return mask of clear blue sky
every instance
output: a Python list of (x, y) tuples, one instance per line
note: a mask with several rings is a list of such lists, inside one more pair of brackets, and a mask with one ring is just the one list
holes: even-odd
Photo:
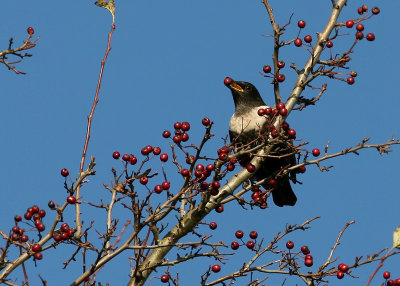
[[(122, 168), (111, 156), (113, 151), (138, 154), (144, 145), (158, 145), (168, 151), (168, 142), (161, 137), (161, 132), (177, 121), (190, 121), (193, 130), (202, 130), (201, 119), (208, 115), (215, 123), (215, 137), (207, 149), (212, 156), (226, 135), (233, 104), (229, 91), (222, 83), (225, 76), (254, 83), (267, 103), (272, 103), (272, 85), (258, 73), (264, 64), (271, 64), (272, 40), (261, 35), (271, 33), (268, 16), (259, 1), (117, 1), (116, 29), (94, 120), (89, 155), (97, 158), (97, 174), (84, 189), (83, 198), (98, 203), (101, 197), (108, 198), (102, 184), (112, 181), (111, 166)], [(0, 173), (3, 204), (0, 213), (0, 229), (7, 231), (12, 226), (14, 214), (21, 214), (34, 203), (44, 208), (50, 199), (63, 203), (66, 196), (60, 171), (64, 166), (76, 177), (83, 145), (86, 122), (96, 85), (100, 61), (103, 56), (111, 20), (109, 13), (93, 5), (93, 1), (66, 2), (46, 1), (3, 1), (0, 22), (0, 49), (7, 48), (9, 38), (13, 36), (16, 46), (26, 37), (26, 28), (31, 25), (40, 39), (32, 55), (17, 66), (28, 75), (16, 75), (1, 65), (0, 128)], [(350, 219), (358, 222), (345, 233), (336, 254), (342, 262), (351, 264), (356, 256), (370, 254), (392, 245), (392, 232), (400, 224), (398, 168), (400, 148), (395, 146), (391, 155), (380, 156), (375, 150), (361, 150), (360, 156), (350, 155), (332, 160), (326, 164), (335, 166), (328, 172), (322, 173), (314, 166), (308, 167), (307, 172), (298, 179), (304, 183), (294, 187), (299, 201), (295, 207), (278, 208), (274, 206), (267, 210), (243, 211), (234, 203), (227, 205), (225, 213), (208, 217), (207, 222), (216, 221), (220, 227), (212, 233), (215, 241), (223, 240), (229, 245), (237, 228), (247, 231), (255, 229), (268, 241), (288, 223), (295, 224), (318, 215), (322, 217), (311, 230), (290, 236), (297, 246), (307, 244), (311, 248), (316, 267), (327, 257), (339, 231)], [(336, 152), (359, 143), (365, 137), (371, 137), (371, 144), (384, 142), (392, 136), (400, 138), (398, 110), (400, 103), (397, 89), (399, 60), (398, 15), (400, 3), (396, 1), (367, 1), (368, 6), (379, 5), (382, 14), (365, 23), (366, 31), (376, 33), (376, 42), (361, 41), (355, 50), (349, 67), (359, 73), (353, 86), (327, 79), (319, 80), (319, 84), (328, 82), (328, 89), (317, 105), (291, 114), (289, 122), (296, 130), (300, 140), (308, 142), (307, 149), (322, 148), (330, 141), (330, 152)], [(293, 39), (298, 30), (295, 24), (300, 18), (308, 22), (302, 36), (309, 34), (314, 37), (325, 25), (331, 1), (271, 1), (279, 24), (285, 24), (293, 11), (293, 22), (283, 40)], [(61, 271), (62, 261), (69, 259), (70, 247), (62, 246), (44, 253), (44, 259), (30, 275), (32, 285), (38, 285), (37, 273), (41, 273), (52, 285), (68, 285), (80, 269), (80, 263)], [(281, 58), (288, 64), (284, 71), (288, 80), (282, 85), (283, 97), (293, 88), (294, 72), (287, 67), (293, 62), (302, 67), (308, 54), (304, 49), (290, 46), (281, 50)], [(128, 281), (129, 266), (126, 255), (110, 264), (98, 277), (101, 282), (109, 282), (113, 285), (123, 285)], [(203, 259), (189, 265), (171, 269), (174, 274), (179, 270), (182, 285), (189, 285), (193, 276), (187, 274), (195, 268), (200, 274), (214, 261)], [(96, 229), (104, 230), (103, 213), (84, 206), (86, 225), (96, 214)], [(225, 274), (237, 268), (249, 252), (243, 248), (220, 272)], [(334, 41), (333, 54), (340, 53), (351, 44), (352, 36), (342, 36)], [(340, 20), (357, 18), (356, 8), (365, 2), (350, 1)], [(353, 283), (364, 285), (377, 264), (352, 272), (361, 278)], [(399, 278), (400, 256), (388, 260), (385, 268)], [(202, 132), (192, 131), (190, 141), (198, 142)], [(127, 211), (120, 211), (121, 222), (131, 217)], [(307, 89), (303, 96), (314, 97), (318, 92)], [(199, 231), (210, 234), (208, 227), (202, 226)], [(50, 272), (45, 268), (51, 263), (55, 269)], [(278, 277), (267, 281), (272, 283), (283, 280)], [(159, 280), (152, 279), (151, 285), (160, 285)], [(176, 177), (171, 167), (171, 182)], [(96, 240), (97, 234), (92, 232), (91, 239)], [(44, 220), (49, 222), (53, 214)]]

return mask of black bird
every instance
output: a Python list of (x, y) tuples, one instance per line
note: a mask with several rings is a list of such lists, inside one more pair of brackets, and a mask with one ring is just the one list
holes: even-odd
[[(248, 147), (254, 147), (261, 143), (260, 136), (260, 131), (265, 133), (268, 123), (266, 117), (258, 115), (258, 109), (268, 107), (264, 102), (255, 86), (248, 82), (234, 81), (229, 78), (225, 78), (225, 85), (231, 90), (235, 106), (235, 112), (230, 121), (229, 133), (231, 142), (236, 150), (245, 145), (251, 145)], [(293, 148), (283, 142), (273, 147), (270, 155), (279, 156), (284, 157), (276, 158), (266, 157), (258, 171), (254, 174), (252, 178), (258, 181), (267, 178), (273, 178), (281, 169), (290, 165), (296, 165), (295, 154), (287, 156), (289, 153), (293, 152)], [(280, 207), (285, 205), (294, 206), (297, 200), (296, 196), (291, 187), (288, 174), (277, 179), (277, 183), (272, 192), (273, 200), (276, 205)], [(252, 157), (244, 155), (238, 158), (240, 165), (245, 166), (251, 161)], [(269, 180), (262, 184), (264, 188), (269, 189)], [(295, 183), (295, 172), (291, 172), (290, 177)]]

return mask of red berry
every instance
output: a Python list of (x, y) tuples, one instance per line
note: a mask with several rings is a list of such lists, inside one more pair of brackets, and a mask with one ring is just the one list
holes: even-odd
[(32, 209), (31, 210), (33, 214), (35, 214), (39, 212), (39, 207), (36, 205), (32, 206)]
[(129, 161), (131, 156), (127, 154), (125, 154), (122, 156), (122, 160), (126, 162), (127, 161)]
[(344, 272), (342, 271), (338, 271), (337, 273), (337, 277), (338, 279), (342, 279), (344, 276)]
[(343, 272), (347, 272), (349, 268), (348, 265), (341, 263), (340, 265), (339, 263), (338, 269)]
[(304, 266), (311, 267), (313, 264), (313, 260), (311, 259), (306, 259), (304, 263), (306, 265)]
[(288, 131), (290, 126), (289, 125), (287, 122), (283, 122), (281, 125), (282, 129), (286, 131)]
[(64, 177), (67, 177), (69, 175), (69, 171), (65, 168), (64, 167), (61, 171), (61, 175)]
[(19, 233), (19, 227), (18, 226), (14, 226), (12, 229), (13, 232), (15, 233)]
[(393, 280), (388, 280), (386, 284), (387, 286), (391, 286), (395, 285)]
[(246, 243), (247, 248), (252, 249), (253, 249), (255, 245), (254, 241), (251, 240)]
[(383, 273), (383, 278), (385, 279), (389, 279), (390, 277), (390, 272), (386, 271)]
[(313, 156), (316, 157), (320, 155), (320, 150), (318, 148), (314, 148), (312, 151)]
[(48, 206), (50, 209), (54, 209), (55, 208), (55, 204), (54, 201), (50, 201), (48, 202)]
[(375, 6), (376, 7), (374, 7), (371, 9), (372, 13), (376, 15), (380, 13), (380, 9), (379, 8)]
[(363, 11), (363, 12), (367, 12), (368, 10), (368, 6), (366, 5), (362, 5), (362, 7), (361, 7)]
[(30, 220), (31, 219), (33, 215), (32, 212), (28, 212), (24, 214), (24, 218), (27, 220)]
[(28, 27), (27, 29), (27, 33), (30, 35), (33, 35), (34, 33), (34, 29), (32, 27)]
[(230, 164), (227, 165), (227, 170), (229, 171), (233, 171), (235, 169), (235, 165), (230, 163)]
[(285, 103), (281, 102), (279, 102), (276, 106), (277, 109), (281, 109), (285, 108)]
[(20, 240), (21, 242), (25, 242), (29, 240), (27, 239), (29, 239), (27, 235), (21, 235)]
[(362, 7), (360, 7), (357, 9), (358, 13), (358, 14), (362, 15), (363, 14), (363, 10)]
[(305, 255), (309, 254), (310, 252), (309, 248), (307, 247), (309, 246), (302, 246), (301, 248), (301, 252)]
[(43, 257), (42, 253), (40, 252), (38, 252), (34, 254), (35, 259), (37, 260), (41, 260)]
[(148, 177), (144, 176), (139, 179), (141, 180), (139, 180), (142, 185), (146, 185), (148, 182)]
[(173, 141), (177, 144), (181, 142), (182, 140), (181, 136), (180, 135), (176, 135), (173, 137)]
[(206, 170), (210, 172), (214, 170), (214, 165), (213, 164), (209, 164), (206, 166)]
[(153, 150), (153, 154), (155, 155), (159, 155), (161, 152), (161, 148), (158, 147), (154, 147)]
[(119, 159), (120, 157), (120, 153), (117, 151), (115, 151), (112, 155), (113, 158), (115, 159)]
[(162, 162), (166, 162), (168, 159), (168, 155), (165, 153), (164, 153), (160, 155), (160, 159)]
[(364, 28), (363, 24), (359, 23), (358, 25), (357, 23), (356, 29), (361, 32), (362, 30), (363, 32)]
[(184, 142), (188, 141), (189, 137), (190, 136), (186, 133), (182, 133), (181, 138), (183, 142)]
[(70, 238), (69, 237), (68, 232), (65, 232), (61, 234), (61, 236), (62, 240), (66, 240)]
[(220, 265), (217, 264), (212, 266), (212, 271), (215, 273), (219, 272), (221, 269)]
[(311, 43), (312, 41), (312, 36), (310, 35), (308, 35), (304, 37), (304, 41), (308, 43)]
[(350, 76), (350, 77), (347, 78), (347, 83), (350, 85), (354, 84), (355, 80), (354, 78)]
[(305, 256), (305, 260), (309, 259), (313, 260), (313, 259), (312, 255), (309, 255), (309, 254)]
[(68, 223), (63, 223), (61, 226), (61, 230), (64, 232), (66, 232), (70, 229)]
[(400, 285), (400, 278), (397, 278), (397, 279), (393, 281), (393, 285)]
[(276, 78), (278, 82), (282, 82), (285, 81), (285, 75), (283, 74), (278, 74)]
[(177, 122), (174, 124), (174, 128), (177, 129), (181, 129), (182, 123), (181, 122)]
[(220, 185), (219, 181), (214, 181), (211, 183), (212, 187), (212, 188), (217, 189), (221, 186)]
[(296, 131), (294, 129), (290, 129), (288, 132), (288, 138), (293, 139), (297, 138), (296, 137)]
[(268, 107), (264, 109), (264, 114), (266, 115), (270, 115), (272, 112), (272, 108)]
[(302, 40), (300, 38), (296, 38), (294, 42), (295, 46), (299, 47), (302, 46)]
[(241, 239), (243, 237), (244, 233), (242, 230), (238, 230), (235, 232), (235, 236), (239, 239)]
[(168, 181), (164, 181), (161, 186), (162, 186), (163, 190), (168, 190), (170, 187), (170, 182)]
[(249, 238), (255, 239), (259, 236), (258, 235), (257, 231), (251, 231), (249, 235), (251, 237)]
[(44, 224), (40, 222), (40, 223), (37, 224), (36, 227), (38, 230), (39, 232), (40, 230), (40, 232), (45, 230), (45, 225)]
[(294, 242), (292, 241), (287, 241), (286, 246), (288, 249), (293, 249), (294, 245)]
[(246, 167), (247, 171), (251, 173), (255, 171), (255, 169), (256, 169), (254, 165), (250, 163), (248, 163)]
[(135, 165), (137, 162), (137, 158), (134, 156), (130, 156), (130, 157), (129, 161), (131, 165)]
[(234, 240), (231, 244), (231, 248), (234, 250), (237, 250), (239, 247), (239, 243), (235, 241)]
[(271, 135), (274, 139), (275, 138), (279, 136), (279, 134), (278, 130), (274, 129), (271, 131)]
[(204, 165), (203, 164), (199, 164), (197, 165), (196, 165), (195, 169), (199, 171), (204, 171)]
[(260, 108), (260, 110), (259, 108), (257, 112), (259, 116), (261, 116), (265, 115), (265, 109), (264, 108)]
[(217, 213), (221, 213), (225, 210), (224, 209), (223, 205), (220, 205), (216, 207), (216, 211)]
[(167, 130), (165, 130), (162, 134), (163, 137), (165, 138), (169, 138), (171, 136), (171, 132)]
[(204, 126), (208, 126), (210, 123), (211, 122), (209, 118), (207, 117), (206, 117), (202, 119), (202, 123)]
[(263, 68), (264, 73), (270, 73), (271, 71), (271, 66), (267, 65), (266, 64)]
[(277, 181), (274, 179), (270, 179), (269, 181), (269, 185), (272, 187), (274, 187), (276, 185)]
[(366, 35), (366, 39), (369, 41), (374, 41), (375, 39), (375, 35), (373, 33), (369, 33)]
[(181, 175), (185, 177), (189, 175), (189, 170), (188, 169), (184, 169), (182, 170), (181, 171)]
[(67, 197), (67, 202), (70, 204), (74, 204), (76, 202), (76, 198), (73, 196), (71, 195)]
[(188, 131), (190, 128), (190, 124), (187, 122), (182, 122), (181, 130), (182, 129), (184, 131)]
[(142, 147), (141, 153), (142, 155), (147, 156), (152, 150), (153, 149), (150, 150), (147, 146), (143, 148)]
[(279, 110), (279, 114), (283, 116), (286, 116), (288, 112), (286, 108), (282, 108), (280, 109)]
[(41, 251), (41, 246), (39, 244), (36, 244), (32, 245), (32, 250), (33, 252), (37, 252)]
[(215, 222), (211, 222), (209, 225), (210, 229), (215, 230), (217, 227), (217, 223)]
[(302, 20), (299, 20), (298, 23), (298, 27), (300, 28), (304, 28), (306, 26), (306, 22)]
[(230, 77), (226, 77), (224, 80), (224, 84), (227, 86), (229, 86), (232, 82), (233, 81)]
[(277, 63), (277, 67), (281, 69), (285, 66), (285, 62), (283, 61), (278, 61)]
[(329, 41), (326, 43), (326, 47), (331, 48), (333, 47), (333, 42), (332, 41)]
[(361, 40), (364, 38), (364, 34), (361, 32), (357, 32), (356, 35), (356, 39)]
[(160, 185), (156, 185), (154, 188), (154, 192), (158, 194), (162, 192), (163, 190), (162, 186)]
[(169, 280), (169, 276), (167, 275), (162, 275), (160, 279), (162, 281), (160, 282), (167, 283)]
[(348, 20), (346, 23), (346, 27), (348, 28), (352, 28), (354, 24), (354, 21), (352, 20)]
[(40, 212), (38, 213), (41, 218), (46, 216), (46, 211), (42, 209), (43, 210), (38, 211)]
[(22, 217), (18, 215), (15, 215), (14, 219), (17, 223), (18, 222), (22, 220)]

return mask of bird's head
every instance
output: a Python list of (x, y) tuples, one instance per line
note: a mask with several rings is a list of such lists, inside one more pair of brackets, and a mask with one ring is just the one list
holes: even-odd
[(225, 84), (231, 91), (235, 105), (236, 111), (239, 111), (243, 109), (251, 108), (260, 106), (264, 106), (266, 105), (262, 99), (258, 91), (254, 85), (248, 82), (236, 81), (228, 77), (224, 81)]

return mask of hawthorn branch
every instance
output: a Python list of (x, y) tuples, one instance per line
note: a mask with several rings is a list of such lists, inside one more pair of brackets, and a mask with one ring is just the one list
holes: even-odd
[[(36, 42), (39, 40), (39, 36), (36, 40), (32, 41), (31, 40), (33, 33), (29, 33), (28, 38), (24, 40), (22, 45), (16, 48), (12, 48), (13, 42), (13, 38), (10, 38), (9, 42), (9, 46), (7, 50), (0, 51), (0, 63), (4, 64), (8, 69), (13, 71), (17, 74), (25, 74), (27, 73), (23, 72), (20, 71), (15, 68), (14, 64), (21, 62), (25, 57), (30, 57), (33, 55), (31, 54), (26, 53), (24, 54), (19, 52), (34, 48), (36, 46)], [(20, 60), (12, 62), (5, 61), (7, 60), (7, 55), (12, 55), (20, 58)]]
[[(99, 101), (99, 93), (102, 81), (103, 74), (105, 66), (109, 53), (111, 50), (111, 42), (114, 31), (116, 27), (115, 24), (115, 20), (114, 13), (112, 13), (112, 22), (111, 29), (108, 35), (107, 47), (103, 59), (101, 63), (100, 71), (97, 85), (93, 104), (89, 115), (88, 120), (84, 145), (80, 164), (79, 175), (83, 171), (86, 157), (87, 150), (90, 138), (91, 129), (92, 121), (97, 104)], [(76, 236), (81, 236), (82, 226), (80, 218), (81, 213), (79, 204), (76, 204), (75, 217), (76, 227), (77, 233), (76, 231)], [(79, 200), (80, 196), (80, 184), (76, 191), (76, 199)], [(114, 7), (114, 2), (110, 0), (110, 4)]]

